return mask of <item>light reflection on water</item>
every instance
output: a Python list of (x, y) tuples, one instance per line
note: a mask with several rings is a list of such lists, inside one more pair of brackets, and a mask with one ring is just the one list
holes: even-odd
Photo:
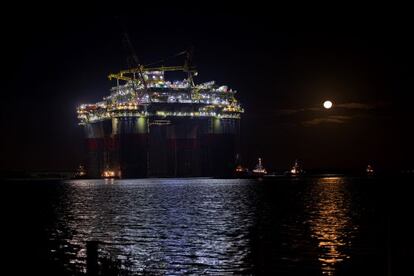
[(128, 261), (129, 268), (137, 274), (256, 274), (278, 273), (282, 275), (317, 275), (321, 272), (327, 275), (334, 275), (340, 264), (349, 263), (353, 247), (352, 241), (358, 233), (358, 226), (353, 220), (351, 213), (358, 213), (360, 209), (350, 205), (354, 196), (349, 189), (350, 180), (345, 178), (324, 177), (316, 178), (285, 179), (258, 182), (253, 180), (176, 179), (114, 180), (76, 180), (63, 183), (64, 190), (57, 204), (53, 208), (55, 212), (55, 222), (48, 231), (52, 246), (49, 251), (60, 260), (64, 254), (73, 271), (85, 271), (85, 242), (89, 240), (101, 241), (103, 250), (119, 259)]
[(215, 273), (222, 274), (227, 272), (240, 273), (251, 269), (246, 260), (249, 253), (248, 238), (249, 229), (252, 225), (252, 206), (244, 201), (249, 197), (249, 186), (247, 181), (241, 183), (237, 180), (225, 180), (197, 179), (195, 184), (193, 180), (149, 179), (147, 180), (117, 180), (113, 181), (89, 180), (74, 181), (70, 182), (57, 215), (59, 219), (52, 240), (65, 240), (66, 254), (77, 269), (84, 271), (85, 257), (84, 243), (88, 240), (97, 240), (103, 243), (103, 248), (119, 259), (127, 259), (132, 262), (130, 268), (138, 273), (163, 274), (202, 273)]
[(326, 177), (324, 178), (318, 178), (310, 187), (310, 191), (307, 198), (306, 205), (306, 211), (308, 218), (307, 222), (311, 231), (311, 237), (317, 240), (320, 251), (318, 259), (321, 265), (322, 273), (326, 275), (334, 275), (337, 265), (350, 257), (346, 250), (350, 248), (354, 237), (358, 228), (352, 221), (350, 216), (351, 208), (351, 200), (349, 192), (346, 188), (346, 184), (343, 178), (337, 177)]

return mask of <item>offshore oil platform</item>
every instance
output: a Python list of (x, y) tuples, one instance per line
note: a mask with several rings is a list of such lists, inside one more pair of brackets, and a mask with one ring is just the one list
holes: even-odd
[[(101, 101), (93, 104), (82, 104), (77, 109), (79, 124), (84, 127), (87, 156), (86, 169), (87, 177), (117, 177), (121, 178), (150, 177), (187, 177), (198, 176), (231, 177), (235, 171), (240, 125), (240, 117), (243, 110), (235, 96), (236, 92), (228, 87), (216, 85), (214, 81), (198, 84), (194, 83), (193, 77), (197, 75), (195, 68), (191, 66), (188, 56), (183, 66), (171, 66), (149, 67), (141, 65), (109, 75), (109, 79), (116, 81), (116, 85), (110, 89), (110, 94)], [(166, 79), (165, 72), (180, 71), (185, 75), (182, 81), (170, 81)]]

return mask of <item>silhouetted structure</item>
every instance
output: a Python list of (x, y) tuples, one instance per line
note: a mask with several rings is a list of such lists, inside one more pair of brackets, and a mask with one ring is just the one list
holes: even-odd
[[(240, 116), (243, 110), (235, 97), (235, 91), (225, 86), (216, 86), (214, 81), (195, 85), (192, 78), (195, 71), (187, 66), (147, 68), (141, 66), (136, 68), (109, 75), (109, 79), (117, 79), (117, 85), (111, 89), (111, 94), (96, 104), (84, 104), (78, 107), (78, 117), (85, 130), (88, 159), (87, 164), (87, 172), (90, 177), (100, 177), (108, 174), (123, 178), (156, 176), (161, 177), (212, 176), (225, 177), (234, 174)], [(164, 71), (187, 71), (188, 77), (182, 81), (167, 82), (164, 77)], [(120, 81), (126, 81), (121, 86)]]

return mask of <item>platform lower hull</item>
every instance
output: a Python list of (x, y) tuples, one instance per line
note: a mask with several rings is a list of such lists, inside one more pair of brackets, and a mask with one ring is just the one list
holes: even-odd
[(234, 170), (237, 151), (238, 121), (234, 119), (220, 120), (209, 118), (198, 119), (180, 118), (171, 118), (168, 124), (162, 125), (156, 124), (156, 120), (145, 118), (123, 118), (122, 120), (116, 119), (85, 125), (86, 138), (85, 140), (87, 155), (86, 169), (89, 177), (97, 178), (101, 176), (103, 170), (108, 169), (119, 172), (119, 177), (126, 178), (163, 177), (194, 177), (198, 176), (211, 177), (232, 177)]

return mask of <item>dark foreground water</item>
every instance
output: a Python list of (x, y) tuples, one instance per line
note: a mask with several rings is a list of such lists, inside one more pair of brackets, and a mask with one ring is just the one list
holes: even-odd
[(109, 256), (134, 274), (197, 274), (227, 275), (232, 274), (315, 275), (408, 275), (403, 272), (414, 260), (412, 214), (412, 196), (410, 186), (414, 184), (410, 178), (368, 178), (323, 176), (302, 178), (277, 178), (263, 181), (251, 180), (179, 179), (108, 180), (34, 181), (7, 181), (2, 183), (2, 227), (3, 251), (7, 254), (1, 269), (12, 268), (16, 274), (25, 272), (61, 275), (84, 273), (86, 269), (86, 241), (94, 240), (100, 241), (101, 255)]

